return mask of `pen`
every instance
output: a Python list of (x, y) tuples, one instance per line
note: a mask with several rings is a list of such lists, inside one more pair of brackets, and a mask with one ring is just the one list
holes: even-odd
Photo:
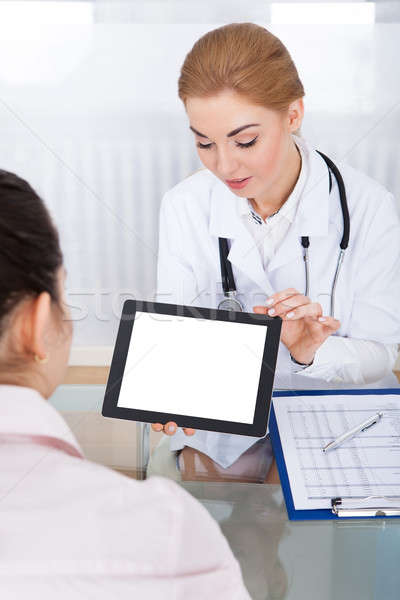
[(383, 415), (383, 412), (379, 412), (372, 416), (365, 421), (351, 429), (345, 432), (339, 436), (334, 440), (321, 449), (326, 452), (335, 448), (342, 444), (344, 442), (350, 439), (359, 433), (369, 428), (379, 422)]

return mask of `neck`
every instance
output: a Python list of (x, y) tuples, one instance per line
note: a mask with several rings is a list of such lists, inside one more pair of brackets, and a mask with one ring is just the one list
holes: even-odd
[(270, 187), (264, 196), (249, 199), (253, 207), (263, 219), (267, 218), (279, 210), (290, 196), (296, 184), (300, 174), (301, 168), (301, 156), (299, 150), (292, 139), (288, 155), (279, 177)]
[(16, 372), (5, 372), (0, 374), (0, 385), (9, 385), (21, 387), (25, 387), (33, 389), (37, 391), (42, 397), (47, 399), (49, 397), (49, 393), (47, 387), (43, 378), (37, 373), (23, 373), (15, 371)]

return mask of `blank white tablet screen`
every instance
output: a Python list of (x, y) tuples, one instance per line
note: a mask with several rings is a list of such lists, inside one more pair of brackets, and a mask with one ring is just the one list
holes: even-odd
[(256, 325), (146, 313), (138, 311), (136, 315), (118, 402), (118, 406), (173, 414), (192, 415), (197, 417), (252, 424), (253, 420), (267, 329), (267, 325)]

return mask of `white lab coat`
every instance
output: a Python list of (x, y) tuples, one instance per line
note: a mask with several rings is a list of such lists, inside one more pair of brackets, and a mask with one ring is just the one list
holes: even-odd
[[(310, 299), (322, 305), (323, 313), (329, 315), (331, 290), (343, 231), (343, 220), (336, 179), (329, 194), (328, 168), (322, 157), (301, 138), (295, 137), (307, 159), (307, 179), (299, 203), (295, 219), (284, 240), (270, 261), (265, 273), (257, 246), (239, 216), (237, 208), (238, 197), (221, 181), (205, 168), (185, 179), (165, 194), (161, 204), (157, 298), (161, 302), (216, 308), (223, 297), (221, 282), (218, 237), (231, 239), (230, 258), (239, 298), (247, 312), (253, 312), (253, 306), (262, 304), (272, 294), (292, 286), (304, 294), (305, 288), (305, 271), (300, 236), (309, 236)], [(400, 340), (400, 222), (393, 197), (383, 186), (347, 165), (336, 162), (345, 183), (351, 223), (350, 240), (336, 286), (334, 315), (341, 323), (340, 329), (323, 344), (317, 352), (313, 365), (303, 370), (302, 377), (317, 378), (339, 385), (345, 383), (362, 385), (377, 380), (388, 386), (396, 381), (391, 374)], [(190, 438), (179, 432), (171, 439), (171, 450), (190, 445), (206, 453), (224, 467), (231, 465), (256, 439), (198, 431)], [(274, 387), (296, 388), (294, 368), (287, 348), (280, 343)], [(362, 369), (365, 355), (369, 357), (368, 374)]]

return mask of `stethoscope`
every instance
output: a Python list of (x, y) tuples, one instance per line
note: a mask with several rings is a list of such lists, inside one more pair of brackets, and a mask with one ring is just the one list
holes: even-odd
[[(350, 219), (344, 182), (340, 172), (332, 160), (322, 153), (317, 151), (327, 164), (329, 177), (329, 193), (331, 192), (332, 186), (332, 172), (334, 176), (338, 186), (341, 207), (343, 218), (343, 235), (340, 244), (340, 249), (334, 277), (331, 290), (330, 311), (330, 317), (334, 315), (335, 292), (339, 274), (343, 261), (345, 252), (348, 246), (350, 233)], [(244, 312), (244, 307), (238, 299), (231, 263), (228, 259), (229, 249), (227, 238), (219, 238), (219, 248), (222, 284), (224, 295), (224, 299), (218, 304), (218, 309), (230, 311), (237, 311)], [(308, 236), (301, 236), (301, 244), (303, 248), (303, 257), (305, 265), (305, 297), (309, 294), (309, 252), (310, 241)]]

